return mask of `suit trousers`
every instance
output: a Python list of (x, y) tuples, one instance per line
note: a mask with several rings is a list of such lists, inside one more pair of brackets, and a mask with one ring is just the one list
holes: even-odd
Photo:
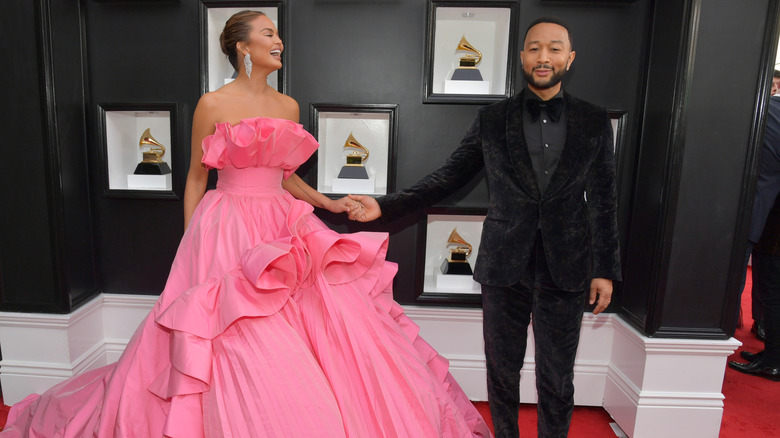
[(567, 436), (574, 405), (573, 368), (578, 345), (586, 295), (585, 291), (571, 292), (557, 289), (547, 269), (540, 232), (537, 237), (532, 256), (523, 281), (511, 287), (499, 287), (482, 285), (483, 327), (485, 346), (489, 404), (496, 438), (515, 438), (519, 437), (518, 422), (520, 371), (523, 365), (526, 350), (528, 326), (533, 313), (534, 353), (537, 394), (538, 436), (546, 438), (563, 438)]
[(780, 256), (771, 254), (761, 253), (754, 257), (754, 277), (761, 291), (764, 308), (764, 320), (766, 335), (765, 346), (763, 361), (765, 365), (773, 367), (780, 367)]
[[(751, 255), (753, 259), (751, 304), (752, 314), (752, 319), (755, 321), (763, 321), (764, 319), (763, 303), (761, 300), (761, 291), (759, 283), (756, 278), (755, 266), (756, 260), (762, 254), (752, 251), (756, 244), (748, 240), (742, 272), (741, 281), (739, 289), (740, 303), (743, 291), (746, 283), (747, 267), (751, 260)], [(737, 327), (741, 327), (742, 322), (741, 308), (737, 313)]]

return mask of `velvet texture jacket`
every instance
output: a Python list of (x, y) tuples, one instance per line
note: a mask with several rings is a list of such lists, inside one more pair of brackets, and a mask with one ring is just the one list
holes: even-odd
[(523, 94), (531, 91), (525, 90), (519, 94), (481, 109), (459, 146), (441, 167), (408, 189), (378, 198), (384, 221), (391, 221), (407, 213), (436, 203), (466, 184), (484, 167), (489, 191), (489, 202), (473, 277), (479, 283), (494, 286), (511, 286), (522, 280), (529, 261), (537, 230), (541, 230), (547, 263), (554, 282), (561, 290), (576, 291), (588, 289), (592, 278), (621, 279), (616, 207), (615, 163), (611, 123), (606, 110), (564, 93), (564, 109), (567, 119), (566, 140), (557, 166), (544, 193), (540, 193), (523, 130)]

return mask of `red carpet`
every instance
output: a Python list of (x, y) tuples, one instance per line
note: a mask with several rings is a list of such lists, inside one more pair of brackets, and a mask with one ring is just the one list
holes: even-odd
[[(737, 438), (780, 437), (778, 430), (780, 426), (780, 382), (774, 382), (758, 377), (744, 375), (726, 367), (723, 391), (725, 398), (720, 438)], [(609, 425), (612, 420), (605, 410), (599, 407), (575, 407), (569, 438), (611, 438), (616, 436)], [(749, 331), (752, 325), (751, 310), (751, 289), (750, 270), (748, 276), (742, 301), (743, 317), (743, 326), (737, 329), (735, 337), (744, 344), (729, 360), (740, 360), (738, 351), (745, 350), (756, 352), (763, 349), (763, 343), (757, 340)], [(536, 436), (536, 405), (524, 404), (520, 407), (519, 424), (522, 436), (527, 437)], [(476, 406), (493, 430), (487, 402), (476, 402)], [(0, 431), (5, 424), (9, 407), (4, 406), (0, 396)]]
[[(755, 437), (780, 437), (780, 421), (780, 382), (775, 382), (762, 378), (743, 374), (727, 367), (724, 380), (723, 391), (725, 397), (723, 417), (720, 438)], [(752, 352), (757, 352), (763, 349), (763, 342), (757, 340), (750, 330), (753, 323), (751, 309), (751, 272), (749, 267), (745, 289), (742, 299), (742, 327), (737, 329), (735, 337), (744, 344), (728, 359), (745, 362), (739, 355), (739, 351), (746, 350)]]
[[(609, 424), (614, 422), (606, 411), (600, 407), (575, 407), (573, 414), (572, 421), (568, 438), (587, 438), (616, 437)], [(537, 436), (537, 413), (535, 404), (522, 404), (519, 411), (519, 417), (518, 421), (520, 432), (522, 437), (533, 437)], [(493, 424), (490, 416), (488, 402), (476, 402), (475, 405), (480, 413), (486, 420), (489, 427), (493, 432)]]
[(8, 412), (10, 408), (10, 407), (4, 405), (2, 397), (0, 397), (0, 431), (2, 431), (7, 419)]

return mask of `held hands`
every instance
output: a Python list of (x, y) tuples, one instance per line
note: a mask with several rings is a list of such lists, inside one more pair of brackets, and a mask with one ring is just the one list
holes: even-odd
[(323, 207), (334, 213), (338, 213), (347, 212), (350, 220), (364, 222), (368, 222), (376, 219), (381, 216), (381, 210), (377, 202), (373, 197), (361, 195), (349, 195), (342, 198), (333, 200), (329, 199)]
[[(613, 290), (612, 280), (601, 278), (594, 278), (591, 282), (590, 289), (589, 304), (592, 305), (596, 302), (596, 306), (593, 310), (593, 314), (598, 314), (605, 310), (610, 303)], [(598, 301), (596, 300), (598, 295)]]
[(329, 200), (324, 207), (328, 210), (333, 213), (338, 213), (347, 212), (351, 211), (356, 203), (350, 199), (347, 195), (342, 198), (333, 200)]
[(381, 210), (378, 203), (373, 197), (362, 195), (348, 195), (348, 198), (351, 200), (352, 204), (349, 209), (349, 219), (361, 222), (367, 222), (375, 220), (381, 216)]

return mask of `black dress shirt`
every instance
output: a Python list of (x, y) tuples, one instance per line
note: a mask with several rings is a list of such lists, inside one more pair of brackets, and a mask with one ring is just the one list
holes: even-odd
[[(525, 138), (540, 191), (543, 195), (557, 165), (566, 140), (566, 118), (565, 111), (562, 111), (559, 120), (553, 122), (542, 106), (539, 118), (534, 121), (528, 110), (523, 111), (523, 128)], [(538, 96), (529, 90), (525, 93), (525, 100), (534, 99), (543, 102)], [(563, 97), (562, 89), (553, 99)], [(522, 108), (527, 108), (524, 100)]]

